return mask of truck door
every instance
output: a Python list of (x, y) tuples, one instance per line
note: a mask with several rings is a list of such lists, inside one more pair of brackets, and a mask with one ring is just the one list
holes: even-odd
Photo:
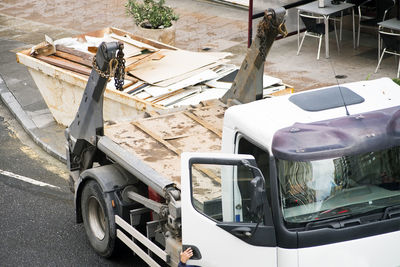
[(257, 167), (253, 156), (249, 155), (201, 153), (183, 153), (181, 164), (182, 218), (182, 238), (183, 250), (190, 246), (195, 254), (187, 264), (202, 266), (277, 266), (277, 252), (275, 234), (272, 218), (265, 192), (265, 183), (261, 173)]

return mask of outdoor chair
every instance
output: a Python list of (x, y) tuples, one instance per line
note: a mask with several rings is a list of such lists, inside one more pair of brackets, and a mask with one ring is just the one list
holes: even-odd
[[(398, 59), (398, 56), (400, 56), (400, 33), (397, 33), (389, 32), (381, 30), (380, 32), (379, 30), (380, 38), (382, 39), (384, 48), (378, 62), (378, 64), (375, 70), (375, 74), (377, 72), (380, 66), (383, 57), (385, 53), (395, 55), (396, 63)], [(397, 73), (397, 78), (399, 78), (400, 68), (400, 59), (399, 57)]]
[[(302, 39), (300, 44), (298, 48), (297, 55), (299, 55), (301, 49), (305, 38), (307, 36), (308, 36), (320, 39), (319, 40), (317, 58), (317, 60), (319, 60), (322, 40), (325, 34), (325, 25), (322, 21), (321, 23), (318, 21), (323, 20), (323, 17), (319, 16), (315, 16), (310, 14), (301, 13), (299, 14), (306, 28), (306, 31), (305, 31)], [(335, 32), (336, 39), (338, 50), (339, 51), (340, 50), (338, 38), (336, 30), (336, 25), (337, 24), (333, 23), (333, 28), (331, 24), (329, 24), (329, 31), (327, 34), (332, 31), (334, 30)]]
[(357, 47), (359, 47), (360, 39), (360, 35), (361, 27), (370, 27), (377, 28), (379, 22), (383, 21), (387, 18), (389, 11), (393, 8), (395, 4), (395, 0), (366, 0), (358, 6), (358, 15), (359, 17), (357, 41)]

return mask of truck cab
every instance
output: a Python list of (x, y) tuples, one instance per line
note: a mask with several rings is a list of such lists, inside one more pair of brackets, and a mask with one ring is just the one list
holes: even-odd
[[(194, 248), (195, 254), (190, 264), (203, 266), (398, 266), (400, 259), (396, 254), (396, 248), (400, 243), (400, 144), (398, 122), (400, 118), (400, 93), (398, 85), (386, 77), (378, 80), (352, 83), (258, 101), (229, 108), (225, 113), (222, 143), (222, 155), (208, 154), (185, 154), (182, 158), (182, 244)], [(196, 171), (200, 166), (220, 175), (220, 188), (209, 193), (206, 201), (201, 200), (198, 190), (204, 175)], [(250, 155), (244, 159), (242, 154)]]

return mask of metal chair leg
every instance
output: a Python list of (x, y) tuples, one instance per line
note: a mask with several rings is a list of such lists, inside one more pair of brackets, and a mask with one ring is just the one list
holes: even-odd
[(343, 11), (341, 12), (340, 23), (340, 27), (339, 31), (340, 31), (339, 35), (340, 37), (340, 41), (342, 41), (342, 31), (343, 17)]
[(321, 34), (319, 38), (318, 52), (317, 56), (317, 60), (319, 60), (320, 56), (321, 45), (322, 43), (322, 37), (325, 36)]
[(358, 28), (357, 39), (357, 49), (359, 47), (360, 39), (360, 31), (361, 25), (360, 27), (361, 19), (360, 17), (359, 20)]
[(400, 70), (400, 56), (399, 58), (398, 69), (397, 74), (397, 78), (399, 78)]
[(376, 68), (374, 73), (378, 73), (377, 72), (379, 68), (383, 57), (386, 51), (386, 48), (383, 49), (385, 50), (383, 50), (380, 58), (378, 62), (378, 64)]
[(297, 55), (299, 55), (300, 51), (304, 41), (305, 37), (307, 33), (307, 31), (306, 31), (303, 36), (302, 41), (301, 39), (300, 45), (297, 52)]
[(340, 52), (340, 46), (337, 33), (336, 27), (336, 23), (334, 23), (334, 29), (336, 40), (338, 51), (339, 54)]

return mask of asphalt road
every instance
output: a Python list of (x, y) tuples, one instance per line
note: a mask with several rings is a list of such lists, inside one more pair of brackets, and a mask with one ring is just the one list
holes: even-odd
[[(0, 102), (0, 266), (139, 266), (143, 265), (127, 251), (115, 259), (109, 260), (102, 258), (95, 253), (87, 242), (83, 225), (75, 223), (73, 200), (73, 195), (69, 190), (65, 179), (66, 173), (64, 165), (48, 156), (31, 142)], [(30, 178), (34, 180), (52, 185), (56, 187), (42, 186), (21, 180), (18, 175)]]

